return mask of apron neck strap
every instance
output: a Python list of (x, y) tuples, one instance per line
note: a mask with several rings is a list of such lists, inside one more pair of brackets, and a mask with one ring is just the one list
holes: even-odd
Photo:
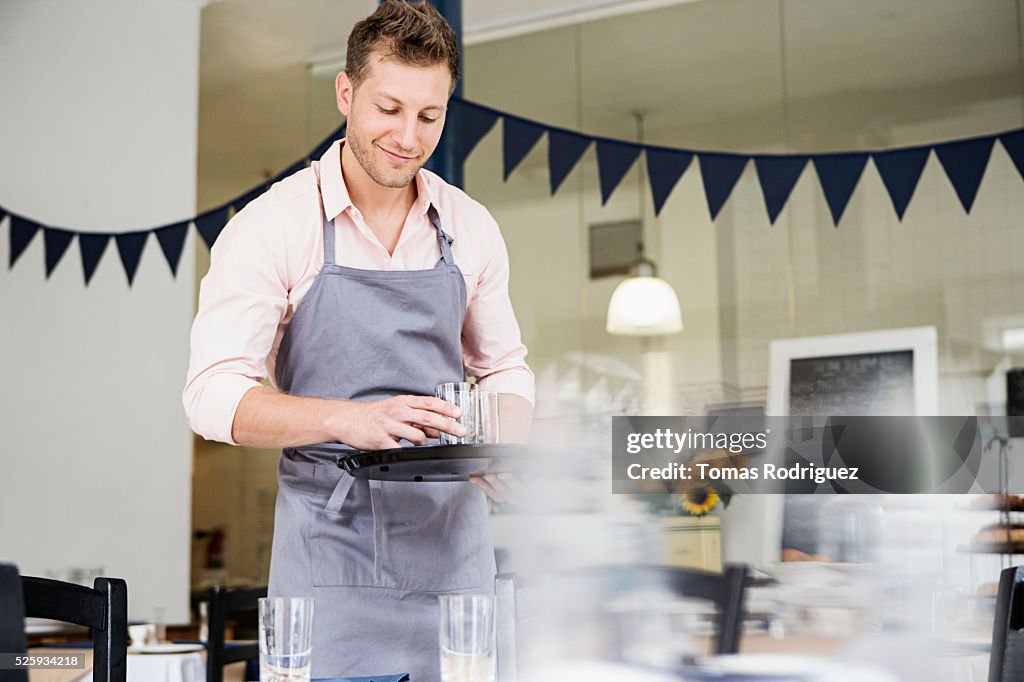
[(324, 264), (335, 265), (335, 233), (333, 221), (328, 219), (321, 202), (321, 214), (323, 218), (324, 252)]
[[(441, 260), (448, 265), (454, 264), (454, 260), (450, 246), (455, 240), (443, 231), (439, 215), (432, 204), (428, 209), (428, 216), (437, 233), (441, 256)], [(323, 223), (324, 264), (335, 265), (335, 233), (333, 221), (327, 218), (326, 214), (321, 201), (321, 212)]]
[(451, 244), (455, 240), (442, 229), (439, 215), (432, 203), (428, 208), (428, 216), (437, 233), (441, 256), (441, 260), (447, 265), (454, 265), (454, 260), (451, 249)]

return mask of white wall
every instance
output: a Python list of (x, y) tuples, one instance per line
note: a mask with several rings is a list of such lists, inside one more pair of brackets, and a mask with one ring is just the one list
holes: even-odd
[[(0, 270), (0, 355), (3, 359), (3, 395), (0, 399), (0, 557), (15, 561), (24, 573), (43, 575), (79, 567), (103, 567), (105, 574), (128, 580), (131, 618), (150, 619), (156, 606), (165, 607), (170, 622), (187, 620), (192, 444), (179, 399), (186, 368), (194, 284), (193, 235), (187, 239), (177, 278), (173, 278), (154, 237), (149, 240), (133, 285), (130, 289), (113, 242), (109, 244), (90, 286), (85, 288), (77, 240), (73, 243), (48, 282), (45, 278), (41, 232), (11, 270)], [(166, 224), (195, 214), (199, 13), (199, 0), (34, 0), (1, 4), (0, 19), (0, 205), (45, 224), (87, 231), (127, 231)], [(8, 263), (8, 220), (0, 228), (0, 260)]]

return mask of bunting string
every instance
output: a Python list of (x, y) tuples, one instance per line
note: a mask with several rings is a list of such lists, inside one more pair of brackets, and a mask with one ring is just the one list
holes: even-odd
[[(867, 151), (808, 154), (747, 154), (657, 146), (595, 136), (530, 120), (453, 96), (449, 108), (451, 122), (458, 122), (444, 133), (452, 136), (457, 163), (464, 163), (481, 140), (501, 122), (503, 177), (506, 181), (546, 134), (548, 143), (547, 160), (551, 195), (556, 193), (592, 144), (595, 148), (602, 205), (606, 203), (642, 155), (656, 216), (661, 212), (676, 185), (696, 157), (710, 219), (716, 219), (749, 163), (753, 162), (769, 222), (774, 225), (801, 176), (811, 167), (817, 176), (833, 222), (837, 228), (870, 158), (878, 171), (898, 219), (902, 221), (930, 155), (933, 151), (965, 212), (970, 214), (996, 141), (1000, 143), (1024, 179), (1024, 129), (920, 146)], [(49, 279), (76, 239), (87, 287), (109, 243), (113, 240), (130, 287), (152, 233), (172, 273), (176, 277), (186, 237), (192, 226), (206, 245), (211, 248), (228, 220), (273, 184), (307, 166), (310, 159), (317, 159), (346, 132), (344, 124), (324, 138), (308, 154), (270, 180), (249, 189), (232, 200), (190, 218), (153, 228), (118, 233), (85, 231), (47, 225), (0, 206), (0, 222), (8, 221), (9, 269), (13, 267), (40, 231), (43, 235), (45, 275)]]

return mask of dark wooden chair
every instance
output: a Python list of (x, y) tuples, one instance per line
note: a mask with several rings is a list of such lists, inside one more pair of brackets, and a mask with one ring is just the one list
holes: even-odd
[(998, 590), (988, 677), (989, 682), (1017, 682), (1024, 679), (1024, 566), (1009, 567), (1001, 572)]
[(224, 640), (227, 623), (230, 617), (250, 613), (254, 615), (258, 607), (258, 600), (267, 596), (267, 587), (230, 590), (223, 586), (216, 586), (210, 589), (209, 597), (207, 659), (207, 682), (223, 682), (224, 665), (242, 661), (258, 661), (259, 653), (258, 643), (253, 642), (237, 643)]
[[(652, 565), (623, 565), (601, 567), (558, 576), (558, 580), (599, 582), (601, 594), (621, 593), (636, 589), (660, 586), (677, 596), (711, 601), (715, 606), (717, 616), (714, 643), (714, 654), (738, 653), (742, 629), (744, 600), (748, 567), (741, 565), (726, 566), (722, 575), (683, 568)], [(528, 621), (539, 616), (539, 609), (544, 609), (541, 599), (530, 598), (531, 583), (512, 573), (503, 573), (495, 577), (496, 607), (496, 646), (498, 682), (516, 682), (519, 677), (519, 666), (520, 631), (529, 631)]]
[[(21, 586), (21, 578), (15, 565), (0, 563), (0, 653), (26, 653), (26, 646), (24, 604)], [(27, 670), (0, 670), (0, 682), (27, 682)]]
[(25, 616), (44, 618), (75, 624), (90, 628), (93, 645), (93, 682), (125, 682), (127, 666), (127, 586), (123, 579), (96, 577), (93, 588), (44, 578), (22, 576), (21, 581)]

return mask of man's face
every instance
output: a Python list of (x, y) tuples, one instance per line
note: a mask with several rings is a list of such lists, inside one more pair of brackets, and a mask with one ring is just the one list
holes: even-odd
[(424, 67), (407, 65), (372, 55), (367, 78), (355, 89), (345, 73), (339, 74), (336, 84), (339, 111), (347, 117), (346, 143), (361, 167), (377, 183), (388, 188), (402, 188), (409, 184), (437, 146), (443, 127), (452, 78), (445, 64)]

